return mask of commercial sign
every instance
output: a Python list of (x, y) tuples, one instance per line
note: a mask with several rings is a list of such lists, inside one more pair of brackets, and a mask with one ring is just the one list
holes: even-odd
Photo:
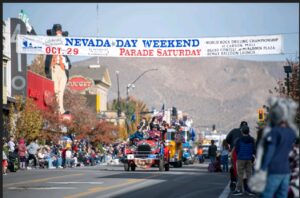
[(93, 80), (88, 78), (86, 78), (82, 76), (74, 76), (70, 78), (67, 85), (67, 88), (72, 90), (79, 91), (79, 92), (84, 91), (93, 86), (94, 84)]
[(234, 37), (200, 38), (106, 38), (84, 37), (64, 37), (42, 36), (20, 35), (18, 37), (18, 43), (17, 52), (23, 54), (53, 54), (81, 56), (121, 57), (202, 57), (225, 56), (255, 55), (282, 54), (282, 35), (276, 35), (256, 36)]
[(54, 87), (54, 83), (53, 81), (35, 73), (29, 70), (28, 72), (27, 70), (27, 96), (30, 98), (34, 99), (35, 103), (40, 110), (44, 110), (48, 108), (49, 105), (53, 102), (55, 98)]
[(26, 96), (26, 84), (27, 78), (26, 80), (27, 68), (27, 55), (25, 54), (21, 54), (16, 52), (17, 39), (17, 35), (22, 34), (26, 34), (27, 32), (25, 24), (21, 19), (13, 18), (12, 18), (8, 21), (10, 21), (10, 45), (11, 52), (10, 50), (11, 66), (11, 96), (13, 97), (17, 95), (21, 95)]

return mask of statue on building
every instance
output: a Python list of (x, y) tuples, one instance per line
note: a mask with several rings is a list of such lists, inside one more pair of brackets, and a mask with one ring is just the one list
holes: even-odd
[[(70, 71), (72, 65), (67, 55), (47, 55), (45, 61), (45, 71), (47, 78), (48, 78), (54, 81), (54, 91), (56, 95), (58, 104), (59, 106), (59, 112), (62, 114), (69, 114), (65, 110), (63, 105), (63, 101), (64, 91), (69, 78), (69, 69)], [(47, 35), (50, 36), (67, 36), (68, 32), (66, 31), (62, 32), (62, 26), (59, 24), (54, 24), (52, 28), (47, 30)]]

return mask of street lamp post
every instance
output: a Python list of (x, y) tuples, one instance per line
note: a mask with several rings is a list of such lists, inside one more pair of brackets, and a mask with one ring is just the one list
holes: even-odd
[(119, 127), (119, 120), (121, 116), (121, 112), (120, 101), (120, 97), (119, 82), (119, 71), (116, 71), (117, 83), (118, 92), (117, 105), (117, 123)]
[(144, 75), (148, 72), (153, 71), (159, 70), (157, 69), (150, 69), (148, 70), (147, 70), (142, 73), (131, 83), (126, 86), (126, 121), (127, 133), (129, 130), (129, 124), (130, 120), (129, 115), (129, 93), (130, 89), (134, 89), (135, 87), (134, 83), (138, 81), (136, 80), (138, 80)]
[(292, 71), (292, 67), (289, 65), (285, 66), (284, 65), (284, 70), (287, 75), (286, 81), (287, 87), (287, 93), (289, 97), (290, 89), (289, 75)]

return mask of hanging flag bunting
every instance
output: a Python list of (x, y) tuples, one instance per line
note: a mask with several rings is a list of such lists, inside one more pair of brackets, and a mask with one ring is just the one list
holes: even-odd
[(118, 57), (173, 57), (177, 58), (184, 57), (203, 57), (226, 56), (257, 55), (263, 55), (278, 54), (282, 53), (282, 45), (283, 41), (281, 35), (252, 36), (236, 37), (197, 38), (106, 38), (84, 37), (64, 37), (44, 36), (22, 35), (18, 35), (17, 40), (17, 52), (23, 54), (42, 54), (84, 56)]

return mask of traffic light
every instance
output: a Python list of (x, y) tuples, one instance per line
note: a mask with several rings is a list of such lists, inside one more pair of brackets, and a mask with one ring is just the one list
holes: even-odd
[(215, 131), (216, 127), (216, 125), (214, 123), (212, 126), (212, 131)]
[(259, 109), (258, 110), (258, 121), (260, 122), (264, 122), (264, 110), (265, 109), (261, 108)]

